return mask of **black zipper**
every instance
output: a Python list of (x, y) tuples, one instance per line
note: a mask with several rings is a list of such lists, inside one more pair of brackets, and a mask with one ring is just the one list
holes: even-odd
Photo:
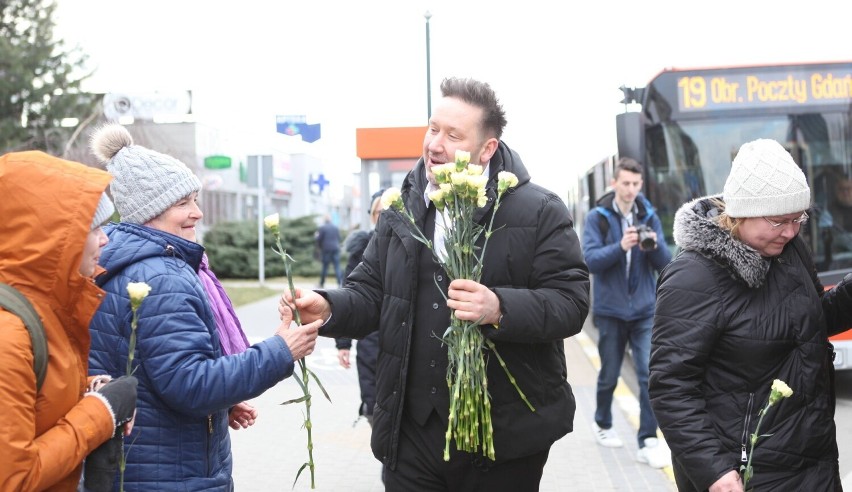
[(747, 444), (749, 443), (749, 429), (753, 407), (754, 393), (749, 393), (749, 397), (744, 422), (741, 441), (742, 448), (741, 455), (741, 460), (744, 464), (748, 462)]
[(208, 424), (207, 447), (206, 460), (207, 476), (209, 477), (211, 473), (210, 460), (211, 447), (213, 430), (213, 414), (207, 416)]

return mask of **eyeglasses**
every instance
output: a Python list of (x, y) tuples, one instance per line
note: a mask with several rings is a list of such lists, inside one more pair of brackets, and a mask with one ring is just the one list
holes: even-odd
[(804, 211), (801, 216), (795, 219), (787, 220), (779, 222), (773, 221), (766, 217), (761, 217), (774, 228), (778, 228), (789, 224), (802, 225), (806, 223), (809, 218), (808, 214)]

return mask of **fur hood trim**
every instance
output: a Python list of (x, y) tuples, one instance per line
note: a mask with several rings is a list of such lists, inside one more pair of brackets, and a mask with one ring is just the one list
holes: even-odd
[(693, 251), (715, 261), (724, 267), (734, 279), (744, 283), (750, 288), (756, 289), (764, 284), (771, 262), (760, 255), (757, 251), (731, 235), (729, 231), (724, 230), (719, 226), (717, 221), (720, 211), (711, 199), (723, 200), (721, 194), (696, 199), (683, 205), (676, 213), (674, 222), (673, 233), (675, 242), (683, 251)]

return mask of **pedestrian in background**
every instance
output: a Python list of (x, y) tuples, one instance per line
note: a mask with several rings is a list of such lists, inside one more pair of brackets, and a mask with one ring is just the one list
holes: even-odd
[[(102, 270), (97, 267), (98, 258), (108, 239), (100, 227), (113, 213), (113, 205), (104, 192), (111, 178), (106, 172), (37, 152), (7, 153), (0, 158), (0, 235), (0, 282), (13, 287), (29, 301), (41, 322), (46, 340), (48, 360), (42, 386), (38, 388), (34, 371), (35, 343), (20, 317), (0, 307), (0, 413), (4, 422), (0, 427), (0, 491), (76, 491), (79, 482), (84, 458), (97, 450), (111, 450), (102, 445), (118, 434), (118, 440), (136, 408), (136, 381), (133, 377), (107, 382), (86, 377), (90, 338), (89, 323), (105, 293), (94, 284), (93, 277)], [(93, 470), (91, 480), (101, 482)]]
[[(423, 140), (423, 154), (400, 188), (402, 200), (428, 238), (435, 240), (437, 212), (427, 193), (437, 189), (433, 167), (454, 161), (456, 150), (470, 151), (470, 162), (482, 166), (488, 200), (475, 217), (480, 225), (490, 223), (500, 171), (515, 173), (519, 184), (505, 194), (493, 220), (496, 230), (489, 240), (482, 265), (482, 283), (461, 279), (450, 281), (430, 250), (417, 240), (401, 215), (384, 212), (372, 240), (344, 288), (321, 291), (297, 291), (296, 305), (304, 321), (324, 320), (323, 336), (361, 338), (379, 328), (379, 351), (372, 437), (372, 452), (384, 465), (384, 481), (388, 491), (537, 490), (552, 444), (573, 429), (575, 400), (567, 379), (564, 340), (580, 331), (588, 311), (588, 273), (569, 212), (557, 195), (533, 183), (519, 155), (501, 140), (507, 117), (490, 85), (471, 79), (446, 78)], [(481, 321), (483, 335), (495, 343), (497, 350), (535, 410), (530, 412), (494, 356), (488, 358), (487, 370), (496, 461), (450, 447), (448, 462), (443, 457), (449, 415), (448, 354), (441, 337), (449, 325), (451, 310), (460, 320)], [(290, 293), (285, 291), (280, 309), (285, 316), (289, 311)]]
[(339, 288), (343, 285), (343, 278), (340, 268), (340, 243), (341, 241), (339, 229), (331, 221), (331, 217), (327, 215), (324, 218), (324, 224), (318, 228), (316, 235), (316, 240), (321, 256), (321, 272), (320, 276), (319, 287), (323, 288), (329, 265), (333, 266), (336, 279)]
[[(824, 294), (807, 247), (798, 234), (808, 218), (811, 194), (804, 174), (786, 150), (774, 140), (761, 139), (743, 144), (736, 156), (721, 195), (700, 198), (683, 205), (675, 215), (674, 238), (681, 251), (660, 276), (652, 345), (650, 392), (654, 409), (672, 452), (675, 477), (679, 491), (743, 491), (739, 468), (750, 460), (755, 473), (748, 484), (754, 490), (835, 492), (841, 490), (835, 427), (832, 349), (827, 336), (841, 332), (852, 324), (851, 275)], [(786, 382), (794, 392), (760, 416), (775, 378)], [(759, 420), (761, 436), (751, 456), (750, 438)]]
[[(126, 369), (132, 315), (126, 287), (129, 282), (146, 282), (152, 291), (139, 308), (134, 362), (139, 384), (139, 409), (127, 455), (125, 491), (173, 490), (233, 491), (232, 460), (228, 427), (247, 427), (257, 414), (240, 403), (255, 397), (292, 374), (295, 361), (313, 352), (319, 324), (314, 323), (290, 330), (290, 319), (285, 317), (270, 338), (228, 356), (216, 318), (217, 301), (210, 299), (199, 277), (204, 248), (196, 242), (196, 226), (203, 216), (196, 201), (202, 184), (180, 160), (134, 144), (129, 132), (122, 125), (109, 125), (98, 130), (92, 138), (92, 150), (114, 176), (111, 191), (122, 222), (106, 228), (110, 243), (101, 256), (101, 265), (107, 270), (97, 281), (109, 294), (93, 319), (90, 370), (93, 374), (123, 374)], [(239, 343), (239, 333), (234, 333), (231, 341)]]
[[(372, 428), (373, 408), (375, 404), (376, 367), (378, 352), (378, 331), (376, 330), (358, 341), (356, 359), (357, 368), (361, 398), (361, 404), (358, 410), (359, 417), (363, 416)], [(371, 231), (354, 231), (347, 239), (346, 246), (349, 256), (346, 267), (344, 278), (348, 276), (360, 262), (368, 244), (374, 235), (374, 229), (382, 210), (381, 205), (381, 196), (384, 190), (380, 190), (373, 194), (369, 211), (371, 218)], [(340, 365), (346, 369), (350, 368), (350, 350), (352, 346), (352, 338), (341, 337), (335, 339)]]
[(665, 240), (660, 220), (653, 207), (641, 192), (643, 181), (643, 169), (635, 159), (620, 158), (615, 167), (611, 184), (613, 190), (602, 196), (587, 216), (583, 231), (583, 250), (593, 281), (593, 321), (598, 330), (598, 348), (601, 364), (597, 384), (597, 397), (593, 428), (598, 444), (608, 447), (620, 447), (624, 444), (613, 427), (612, 406), (626, 348), (629, 343), (639, 390), (640, 416), (637, 436), (638, 446), (637, 460), (658, 469), (670, 465), (670, 451), (657, 437), (658, 425), (648, 397), (649, 360), (657, 274), (672, 258)]

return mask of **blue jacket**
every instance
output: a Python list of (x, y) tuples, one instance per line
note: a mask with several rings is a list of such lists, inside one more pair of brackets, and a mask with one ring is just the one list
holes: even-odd
[(138, 310), (135, 356), (132, 363), (139, 382), (137, 415), (132, 435), (126, 439), (127, 465), (125, 475), (125, 490), (231, 491), (233, 487), (228, 418), (229, 406), (255, 397), (292, 373), (294, 366), (291, 354), (282, 338), (275, 336), (253, 346), (241, 354), (223, 357), (212, 312), (197, 273), (203, 250), (199, 244), (144, 226), (122, 223), (105, 228), (110, 241), (101, 254), (101, 265), (108, 270), (97, 281), (108, 294), (91, 323), (90, 374), (108, 374), (114, 377), (125, 374), (132, 315), (127, 288), (128, 282), (146, 282), (152, 289)]
[[(654, 229), (657, 236), (657, 249), (646, 252), (636, 246), (632, 248), (629, 280), (626, 273), (627, 265), (626, 255), (620, 244), (623, 234), (621, 217), (613, 209), (614, 192), (609, 192), (599, 199), (595, 208), (589, 212), (584, 224), (582, 245), (583, 251), (590, 273), (594, 275), (592, 282), (593, 293), (592, 314), (612, 317), (628, 321), (648, 318), (654, 316), (657, 273), (671, 260), (671, 254), (665, 241), (661, 223), (651, 204), (641, 193), (635, 200), (638, 210), (634, 219), (634, 225), (644, 224)], [(601, 227), (602, 221), (607, 221), (607, 226)]]

